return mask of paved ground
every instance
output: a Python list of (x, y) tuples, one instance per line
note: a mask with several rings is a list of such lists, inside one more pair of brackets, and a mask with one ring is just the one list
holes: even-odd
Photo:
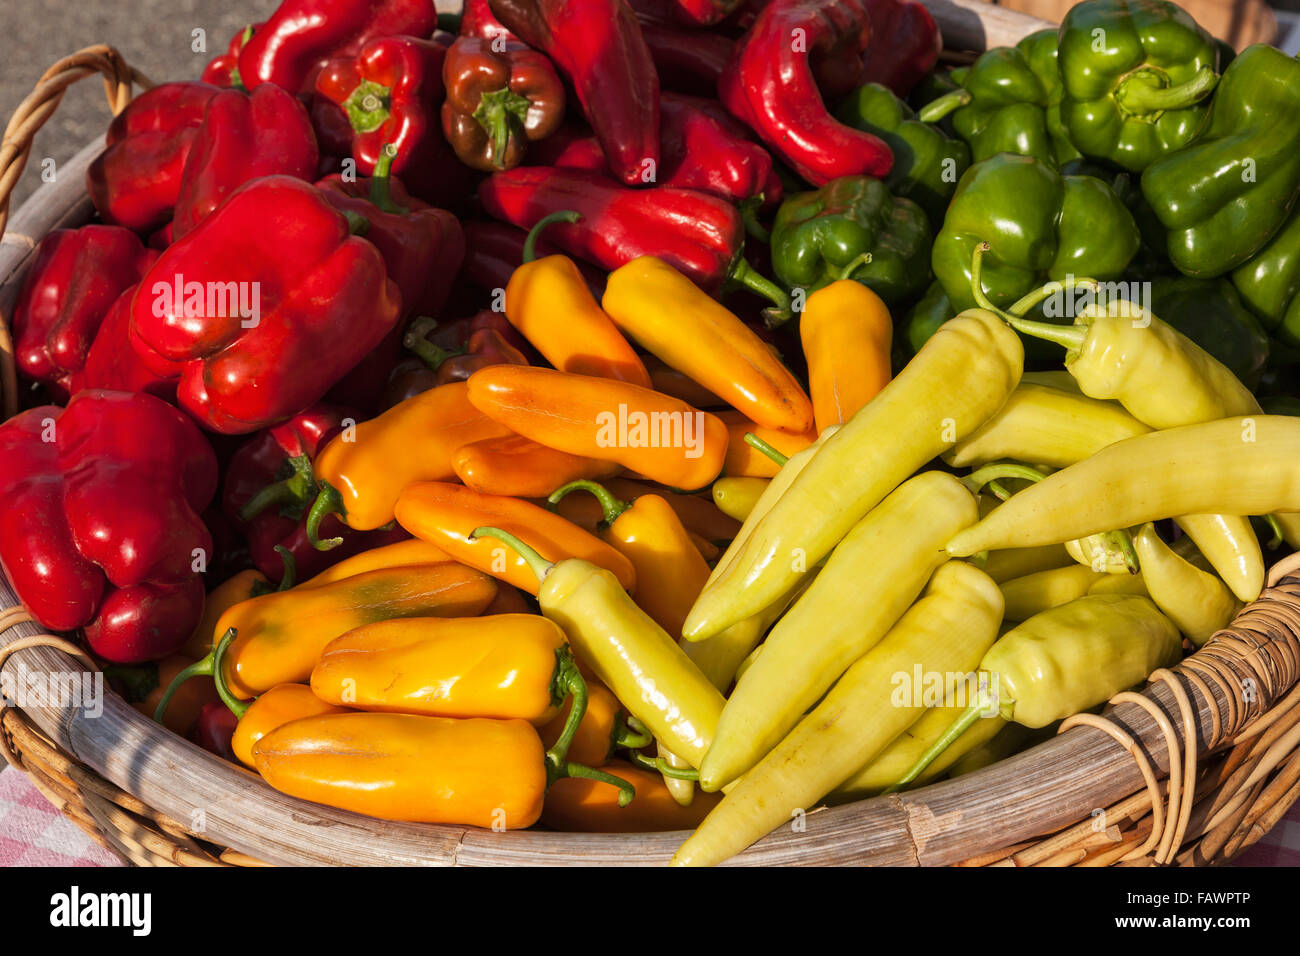
[[(116, 47), (130, 63), (156, 82), (197, 77), (209, 59), (225, 48), (231, 36), (249, 21), (262, 19), (279, 4), (276, 0), (39, 0), (0, 0), (0, 124), (6, 121), (42, 73), (60, 57), (100, 41)], [(11, 203), (14, 210), (39, 183), (38, 163), (48, 156), (60, 164), (106, 127), (110, 117), (101, 81), (89, 77), (70, 88), (55, 114), (37, 136), (32, 157)], [(194, 30), (204, 30), (205, 52), (194, 52)]]

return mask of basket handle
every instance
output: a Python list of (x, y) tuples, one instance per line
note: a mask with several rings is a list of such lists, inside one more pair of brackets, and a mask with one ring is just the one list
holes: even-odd
[[(153, 85), (145, 75), (128, 64), (116, 49), (103, 43), (83, 49), (58, 61), (41, 76), (32, 91), (19, 105), (7, 124), (0, 147), (0, 238), (4, 235), (8, 220), (10, 197), (28, 161), (34, 136), (56, 110), (69, 86), (88, 76), (99, 74), (103, 76), (108, 104), (114, 116), (121, 112), (131, 100), (133, 83), (145, 90)], [(0, 317), (0, 395), (3, 399), (3, 416), (7, 419), (16, 413), (18, 396), (13, 343), (7, 324)]]

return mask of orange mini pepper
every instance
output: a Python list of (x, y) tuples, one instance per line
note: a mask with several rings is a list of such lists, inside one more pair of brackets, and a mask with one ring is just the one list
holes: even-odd
[(547, 499), (554, 505), (573, 491), (586, 491), (594, 495), (602, 509), (601, 537), (628, 558), (634, 567), (638, 583), (637, 602), (670, 636), (679, 637), (685, 618), (708, 578), (710, 569), (676, 514), (664, 498), (654, 494), (637, 496), (631, 503), (621, 500), (599, 483), (580, 479), (558, 489)]
[(652, 357), (646, 361), (652, 388), (662, 393), (679, 399), (696, 408), (705, 409), (717, 409), (726, 407), (726, 402), (688, 376), (666, 364), (657, 358)]
[(320, 522), (327, 514), (335, 513), (354, 530), (374, 530), (394, 520), (393, 507), (403, 488), (414, 481), (454, 479), (453, 455), (463, 445), (484, 439), (509, 435), (510, 430), (488, 418), (469, 402), (467, 383), (456, 382), (430, 389), (403, 401), (377, 417), (340, 432), (318, 453), (313, 465), (320, 491), (308, 514), (308, 537), (319, 548), (326, 549), (342, 542), (340, 538), (318, 540)]
[[(816, 434), (811, 431), (797, 435), (761, 426), (738, 412), (731, 411), (718, 413), (726, 425), (729, 437), (728, 450), (723, 472), (728, 477), (774, 478), (782, 465), (763, 449), (763, 445), (779, 450), (783, 458), (787, 458), (808, 447), (816, 440)], [(755, 443), (747, 439), (748, 434), (760, 439), (762, 444)]]
[(482, 369), (468, 379), (469, 397), (474, 406), (504, 427), (549, 447), (575, 455), (614, 462), (673, 488), (696, 489), (709, 484), (722, 469), (727, 449), (727, 429), (720, 419), (668, 396), (633, 384), (534, 367), (498, 366)]
[(263, 693), (250, 703), (239, 701), (233, 710), (238, 719), (231, 743), (232, 749), (239, 760), (250, 768), (255, 766), (253, 748), (261, 738), (287, 723), (306, 717), (349, 712), (350, 708), (332, 705), (318, 698), (306, 684), (287, 683), (274, 686)]
[[(207, 594), (201, 619), (192, 635), (180, 652), (192, 661), (203, 657), (211, 651), (217, 622), (221, 615), (232, 606), (257, 595), (274, 589), (266, 576), (256, 569), (248, 569), (236, 573)], [(170, 675), (163, 686), (171, 680)]]
[(453, 560), (448, 554), (431, 543), (415, 538), (411, 538), (361, 552), (337, 563), (297, 586), (299, 591), (318, 587), (371, 571), (416, 565), (436, 564)]
[[(219, 633), (237, 632), (224, 658), (222, 678), (237, 698), (248, 699), (281, 683), (307, 682), (325, 646), (340, 635), (362, 625), (397, 617), (432, 616), (459, 617), (481, 614), (496, 594), (496, 581), (487, 575), (451, 561), (441, 563), (379, 569), (306, 590), (277, 591), (236, 604), (218, 619)], [(191, 676), (212, 675), (218, 663), (218, 646), (209, 655), (180, 673), (158, 707), (163, 711), (173, 690)]]
[(636, 788), (636, 799), (626, 807), (620, 807), (614, 798), (615, 792), (592, 781), (575, 778), (558, 780), (547, 793), (540, 821), (552, 830), (566, 832), (623, 833), (695, 829), (722, 798), (722, 793), (699, 793), (688, 807), (680, 805), (671, 794), (661, 776), (620, 761), (608, 763), (606, 769), (631, 783)]
[[(719, 511), (709, 498), (694, 494), (675, 492), (659, 486), (624, 478), (615, 478), (602, 482), (612, 493), (629, 502), (644, 494), (657, 494), (664, 498), (690, 533), (707, 542), (729, 541), (738, 533), (741, 523)], [(595, 499), (580, 496), (564, 498), (555, 508), (561, 515), (589, 530), (594, 530), (603, 518), (603, 511)]]
[(808, 368), (810, 388), (817, 434), (832, 425), (843, 424), (880, 392), (891, 379), (892, 320), (887, 305), (871, 289), (854, 280), (840, 279), (818, 290), (808, 297), (800, 321), (800, 337)]
[(487, 494), (532, 498), (544, 497), (558, 486), (579, 478), (608, 478), (622, 469), (611, 461), (575, 456), (543, 445), (519, 435), (487, 439), (466, 445), (457, 451), (453, 459), (455, 475), (469, 488)]
[(440, 482), (423, 482), (410, 485), (397, 500), (396, 515), (401, 526), (417, 537), (432, 542), (463, 563), (536, 596), (539, 582), (524, 559), (496, 541), (474, 538), (473, 531), (484, 523), (500, 527), (523, 539), (552, 561), (580, 557), (611, 571), (626, 590), (633, 591), (636, 582), (633, 564), (617, 550), (568, 520), (528, 502), (511, 497), (484, 495), (459, 485)]
[(813, 406), (796, 379), (762, 339), (734, 315), (666, 261), (650, 256), (639, 257), (611, 272), (601, 304), (616, 326), (640, 345), (761, 425), (798, 434), (811, 430), (814, 423)]
[(338, 637), (325, 647), (311, 675), (311, 690), (325, 702), (361, 710), (423, 714), (448, 717), (519, 718), (538, 725), (548, 723), (580, 679), (562, 629), (541, 615), (515, 614), (456, 619), (422, 618), (393, 619), (363, 626)]
[(566, 256), (558, 254), (535, 260), (534, 253), (538, 234), (554, 221), (577, 221), (578, 213), (563, 211), (546, 216), (533, 227), (524, 246), (522, 264), (514, 270), (505, 290), (506, 318), (555, 368), (566, 372), (618, 380), (649, 388), (651, 384), (650, 376), (638, 355), (594, 298), (577, 266)]

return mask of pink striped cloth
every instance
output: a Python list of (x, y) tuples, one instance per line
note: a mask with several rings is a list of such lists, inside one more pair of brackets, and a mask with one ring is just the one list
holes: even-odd
[[(97, 845), (84, 833), (60, 814), (33, 786), (24, 774), (5, 768), (0, 774), (0, 867), (33, 866), (69, 866), (110, 867), (123, 865), (115, 856)], [(1300, 800), (1290, 810), (1287, 817), (1257, 843), (1235, 859), (1232, 865), (1252, 867), (1300, 867)]]

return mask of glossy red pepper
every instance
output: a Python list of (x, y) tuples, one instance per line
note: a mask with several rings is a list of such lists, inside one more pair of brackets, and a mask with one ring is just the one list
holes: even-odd
[(350, 223), (315, 186), (289, 177), (272, 175), (243, 185), (192, 231), (164, 252), (144, 279), (132, 305), (131, 335), (167, 361), (184, 363), (178, 391), (179, 403), (206, 427), (228, 434), (246, 433), (284, 420), (316, 401), (383, 339), (397, 321), (401, 297), (374, 245), (350, 234)]
[(68, 393), (70, 378), (85, 366), (91, 346), (110, 309), (124, 290), (134, 287), (157, 257), (157, 253), (146, 248), (134, 232), (119, 226), (89, 225), (76, 229), (55, 229), (41, 240), (14, 307), (12, 322), (15, 362), (19, 372), (35, 380), (57, 386), (63, 393)]
[(870, 18), (871, 36), (864, 58), (865, 72), (862, 81), (884, 84), (900, 97), (904, 97), (935, 68), (943, 44), (938, 26), (927, 8), (915, 0), (866, 0), (866, 7)]
[(441, 207), (462, 203), (472, 187), (472, 174), (459, 163), (443, 135), (440, 118), (444, 96), (442, 73), (447, 48), (438, 43), (409, 36), (384, 36), (367, 42), (354, 57), (331, 60), (316, 76), (315, 89), (319, 97), (341, 108), (351, 129), (350, 153), (361, 176), (373, 174), (386, 149), (395, 150), (392, 171), (412, 194)]
[(256, 30), (240, 51), (238, 69), (245, 86), (251, 89), (262, 83), (273, 83), (293, 93), (312, 90), (316, 74), (326, 61), (356, 55), (367, 42), (374, 38), (400, 35), (418, 37), (429, 37), (436, 25), (436, 10), (432, 0), (284, 0), (261, 28)]
[(255, 178), (280, 174), (307, 180), (315, 178), (319, 157), (315, 136), (306, 109), (295, 96), (274, 85), (265, 85), (248, 93), (238, 89), (223, 90), (211, 98), (182, 174), (172, 226), (172, 242), (181, 239), (241, 185)]
[(45, 405), (22, 412), (0, 427), (0, 560), (23, 604), (42, 625), (58, 632), (82, 627), (93, 652), (115, 663), (135, 663), (164, 657), (185, 643), (201, 616), (205, 596), (201, 570), (212, 554), (211, 536), (199, 515), (215, 493), (218, 469), (213, 451), (195, 425), (178, 410), (149, 395), (92, 390), (75, 395), (65, 410)]
[(641, 185), (659, 163), (659, 78), (636, 17), (623, 0), (490, 0), (491, 11), (502, 25), (528, 45), (546, 54), (573, 85), (581, 110), (593, 129), (616, 179), (628, 185)]
[(163, 83), (141, 93), (110, 123), (106, 137), (106, 149), (87, 167), (87, 188), (94, 207), (105, 223), (122, 226), (146, 234), (170, 222), (180, 189), (182, 173), (210, 100), (221, 91), (217, 86), (200, 82)]
[(641, 19), (642, 33), (658, 71), (663, 89), (701, 96), (716, 96), (719, 80), (733, 53), (735, 42), (726, 36), (712, 32), (687, 30)]
[(224, 702), (218, 700), (204, 704), (201, 710), (188, 739), (203, 749), (231, 763), (240, 763), (233, 750), (232, 742), (238, 719)]
[(489, 0), (465, 0), (462, 11), (459, 35), (489, 39), (499, 36), (505, 39), (517, 39), (500, 22), (490, 8)]
[[(771, 156), (764, 147), (752, 141), (743, 127), (730, 116), (720, 119), (699, 99), (673, 94), (664, 94), (661, 99), (661, 163), (657, 177), (658, 184), (698, 190), (736, 203), (761, 196), (766, 202), (780, 203), (782, 186), (774, 170)], [(537, 145), (532, 156), (541, 165), (583, 169), (608, 174), (608, 167), (596, 139), (571, 127)]]
[(664, 260), (708, 292), (717, 293), (728, 280), (739, 281), (782, 306), (784, 294), (753, 272), (743, 258), (744, 227), (740, 212), (733, 204), (699, 191), (666, 186), (637, 190), (626, 187), (605, 176), (585, 170), (544, 167), (522, 167), (493, 175), (481, 186), (479, 196), (484, 207), (492, 216), (529, 229), (545, 216), (568, 209), (580, 214), (576, 222), (557, 222), (549, 227), (546, 235), (563, 250), (611, 271), (640, 256), (652, 255)]
[(132, 285), (122, 292), (110, 307), (99, 328), (81, 369), (71, 375), (68, 381), (68, 391), (73, 394), (84, 389), (102, 389), (131, 392), (146, 392), (174, 404), (176, 395), (176, 384), (181, 372), (181, 366), (167, 362), (157, 355), (152, 355), (149, 364), (143, 361), (132, 346), (129, 333), (132, 301), (139, 285)]
[(719, 84), (719, 97), (731, 112), (748, 124), (769, 147), (805, 179), (816, 186), (846, 175), (886, 176), (892, 167), (893, 157), (888, 145), (875, 136), (845, 126), (833, 118), (822, 101), (844, 95), (863, 84), (863, 56), (873, 35), (865, 0), (774, 0), (761, 11), (748, 33), (738, 43)]
[(238, 68), (239, 56), (245, 44), (255, 31), (264, 26), (264, 22), (258, 22), (247, 26), (238, 31), (231, 39), (225, 51), (212, 59), (207, 65), (201, 75), (201, 81), (225, 88), (244, 86)]

